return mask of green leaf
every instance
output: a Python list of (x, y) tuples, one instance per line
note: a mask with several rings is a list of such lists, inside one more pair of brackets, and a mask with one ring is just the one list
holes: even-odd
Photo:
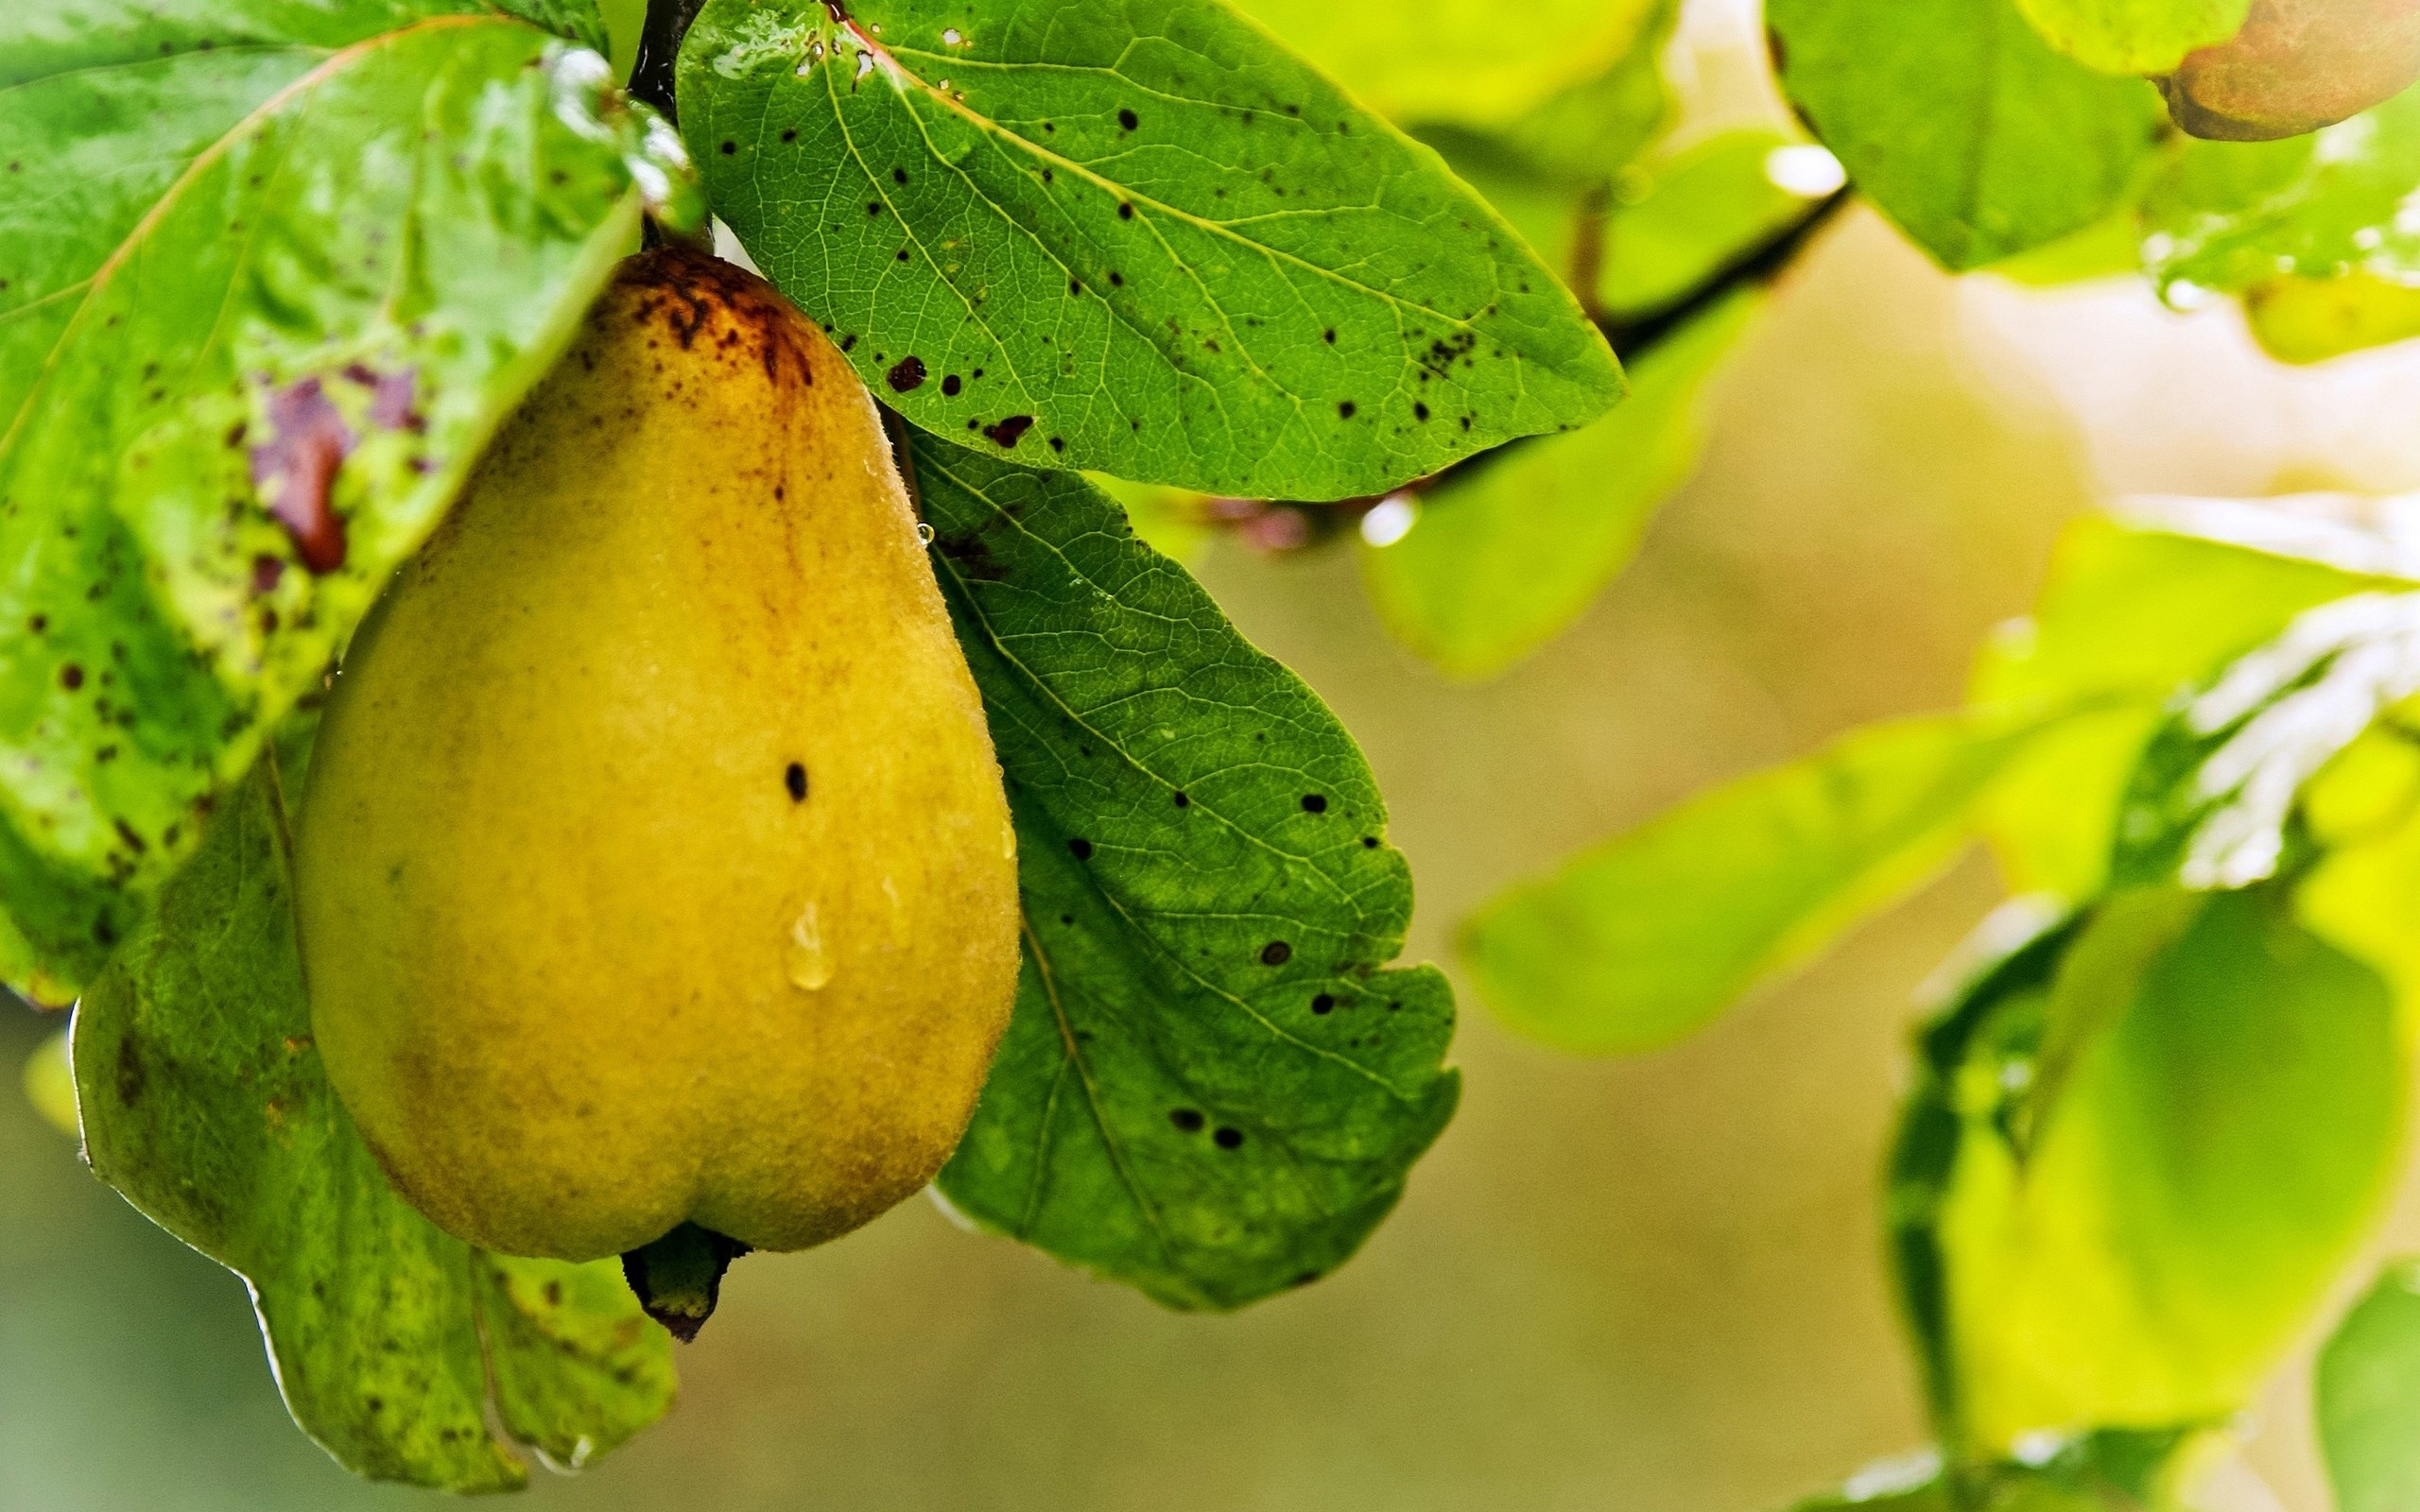
[(624, 1442), (665, 1414), (673, 1400), (675, 1383), (667, 1334), (641, 1313), (616, 1260), (578, 1264), (555, 1260), (511, 1257), (473, 1250), (472, 1287), (486, 1346), (490, 1385), (498, 1419), (512, 1439), (536, 1451), (552, 1467), (571, 1470)]
[(1749, 989), (1806, 961), (1855, 922), (1903, 896), (1947, 863), (1966, 834), (1973, 801), (2033, 735), (2034, 728), (1941, 714), (1855, 730), (1816, 755), (1713, 788), (1567, 863), (1559, 873), (1500, 894), (1464, 926), (1461, 945), (1482, 998), (1514, 1028), (1563, 1049), (1593, 1053), (1639, 1052), (1670, 1043), (1701, 1027)]
[(2420, 871), (2420, 751), (2407, 730), (2381, 724), (2353, 744), (2306, 790), (2302, 816), (2308, 834), (2321, 852), (2297, 895), (2301, 916), (2312, 932), (2367, 964), (2394, 985), (2399, 1000), (2420, 1005), (2420, 892), (2410, 884)]
[(1508, 127), (1557, 94), (1581, 90), (1642, 51), (1641, 41), (1654, 36), (1669, 7), (1662, 0), (1529, 0), (1514, 19), (1488, 0), (1237, 0), (1237, 6), (1373, 108), (1402, 123), (1449, 122), (1482, 128)]
[(1456, 129), (1424, 129), (1419, 140), (1439, 153), (1451, 172), (1479, 194), (1547, 266), (1565, 279), (1578, 280), (1576, 252), (1582, 226), (1592, 217), (1591, 198), (1603, 194), (1603, 182), (1577, 183), (1542, 168), (1504, 137)]
[[(2402, 1137), (2405, 1065), (2393, 996), (2377, 975), (2296, 921), (2288, 886), (2273, 884), (2229, 894), (2126, 899), (2100, 907), (2079, 931), (2043, 937), (2021, 980), (1990, 978), (1926, 1036), (1926, 1075), (1909, 1105), (1890, 1203), (1902, 1283), (1937, 1366), (1936, 1396), (1946, 1431), (1966, 1453), (2003, 1453), (2030, 1434), (2084, 1423), (2149, 1428), (2217, 1420), (2239, 1409), (2303, 1328), (2381, 1211)], [(2071, 1047), (2051, 1107), (2031, 1107), (2042, 1057), (2066, 1036)]]
[(2275, 874), (2289, 849), (2289, 822), (2308, 783), (2364, 734), (2388, 708), (2420, 692), (2420, 594), (2367, 593), (2324, 604), (2298, 616), (2275, 640), (2235, 661), (2176, 707), (2144, 754), (2118, 816), (2113, 874), (2124, 885), (2180, 878), (2187, 887), (2237, 887)]
[(1662, 63), (1678, 20), (1678, 0), (1652, 0), (1623, 53), (1601, 72), (1562, 88), (1498, 130), (1497, 139), (1534, 177), (1573, 186), (1598, 189), (1642, 152), (1669, 125), (1676, 107)]
[(2123, 197), (2162, 125), (2161, 105), (2151, 84), (2100, 75), (2051, 50), (2006, 0), (1772, 0), (1767, 10), (1785, 92), (1874, 203), (1946, 268), (1971, 269), (2048, 243), (2097, 220)]
[(1605, 220), (1598, 296), (1602, 310), (1616, 321), (1634, 319), (1671, 305), (1734, 261), (1768, 241), (1807, 214), (1811, 198), (1775, 184), (1770, 168), (1775, 152), (1789, 148), (1789, 139), (1767, 129), (1744, 129), (1719, 133), (1664, 160), (1643, 165), (1639, 180)]
[(1970, 691), (1974, 704), (2011, 716), (2100, 703), (2101, 710), (2067, 720), (2024, 752), (1983, 800), (1980, 826), (2012, 887), (2081, 901), (2098, 893), (2105, 884), (2119, 806), (2141, 754), (2172, 695), (2279, 632), (2303, 610), (2391, 581), (2378, 574), (2394, 559), (2393, 544), (2375, 533), (2231, 501), (2173, 500), (2123, 520), (2096, 515), (2071, 524), (2059, 544), (2036, 613), (2003, 629), (1979, 656)]
[(2320, 1447), (2340, 1512), (2403, 1512), (2420, 1499), (2420, 1261), (2406, 1259), (2385, 1265), (2374, 1286), (2341, 1322), (2321, 1351), (2317, 1366), (2315, 1394)]
[(2250, 0), (2016, 0), (2020, 11), (2054, 47), (2096, 69), (2108, 73), (2154, 75), (2171, 72), (2190, 51), (2225, 41), (2240, 29), (2250, 9)]
[(329, 1087), (314, 1049), (293, 921), (288, 832), (274, 762), (266, 761), (221, 807), (198, 853), (79, 1003), (74, 1025), (74, 1057), (87, 1153), (95, 1172), (176, 1236), (243, 1275), (251, 1289), (280, 1387), (294, 1419), (340, 1463), (363, 1475), (466, 1491), (519, 1486), (527, 1472), (486, 1425), (490, 1392), (506, 1429), (563, 1464), (617, 1442), (670, 1405), (669, 1341), (641, 1319), (612, 1262), (589, 1267), (488, 1258), (440, 1231), (395, 1195)]
[(2228, 500), (2135, 500), (2122, 516), (2088, 515), (2066, 527), (2055, 550), (2048, 577), (2032, 614), (1999, 630), (1979, 657), (1968, 696), (1979, 706), (2015, 710), (2059, 707), (2090, 697), (2133, 696), (2160, 700), (2276, 634), (2304, 610), (2368, 590), (2394, 586), (2394, 544), (2377, 532), (2266, 504)]
[(1631, 400), (1582, 432), (1521, 444), (1452, 473), (1419, 497), (1419, 515), (1409, 532), (1389, 545), (1362, 550), (1364, 582), (1389, 629), (1451, 678), (1476, 679), (1498, 674), (1567, 627), (1632, 558), (1656, 508), (1695, 472), (1705, 439), (1702, 397), (1706, 383), (1747, 329), (1762, 300), (1743, 290), (1681, 329), (1633, 363)]
[[(138, 898), (192, 850), (200, 816), (322, 671), (390, 567), (430, 529), (498, 420), (544, 368), (637, 226), (643, 191), (678, 198), (678, 143), (612, 94), (601, 59), (475, 0), (352, 0), (305, 8), (272, 0), (129, 7), (112, 0), (67, 0), (0, 11), (0, 977), (44, 999), (71, 996), (139, 911)], [(533, 3), (525, 9), (567, 25), (588, 7)]]
[(1032, 472), (919, 437), (912, 453), (925, 517), (937, 533), (935, 566), (987, 708), (1016, 821), (1025, 917), (1025, 968), (1011, 1024), (964, 1143), (939, 1180), (947, 1201), (974, 1220), (1182, 1308), (1234, 1308), (1329, 1272), (1348, 1257), (1399, 1198), (1409, 1168), (1451, 1117), (1460, 1079), (1440, 1066), (1453, 1026), (1450, 988), (1435, 969), (1383, 970), (1401, 949), (1412, 896), (1404, 858), (1384, 843), (1385, 809), (1352, 740), (1305, 685), (1242, 641), (1186, 574), (1131, 537), (1114, 507), (1077, 476)]
[(2281, 361), (2297, 364), (2315, 363), (2357, 351), (2420, 337), (2420, 282), (2398, 283), (2361, 271), (2322, 279), (2287, 277), (2254, 285), (2243, 292), (2242, 302), (2251, 331), (2265, 352)]
[(2406, 288), (2420, 287), (2420, 221), (2405, 209), (2420, 185), (2420, 90), (2408, 90), (2387, 103), (2311, 135), (2270, 143), (2187, 142), (2144, 200), (2144, 263), (2170, 302), (2192, 304), (2208, 290), (2234, 292), (2260, 286), (2283, 275), (2319, 279), (2359, 274)]
[(2030, 287), (2050, 287), (2136, 274), (2140, 270), (2141, 244), (2138, 215), (2133, 204), (2121, 204), (2119, 208), (2092, 224), (2049, 243), (1988, 266), (1992, 275)]
[(2107, 884), (2113, 833), (2130, 778), (2163, 712), (2158, 700), (2148, 698), (2081, 712), (2044, 732), (1987, 790), (1977, 808), (1977, 825), (2009, 890), (2015, 895), (2048, 895), (2073, 904), (2098, 895)]
[(1585, 424), (1618, 398), (1621, 379), (1608, 348), (1570, 296), (1498, 218), (1422, 150), (1214, 0), (1148, 0), (1109, 8), (1076, 0), (880, 0), (841, 20), (820, 0), (713, 0), (687, 37), (680, 70), (683, 123), (722, 215), (772, 281), (830, 331), (864, 378), (920, 426), (976, 447), (1216, 493), (1325, 500), (1377, 492), (1511, 438)]

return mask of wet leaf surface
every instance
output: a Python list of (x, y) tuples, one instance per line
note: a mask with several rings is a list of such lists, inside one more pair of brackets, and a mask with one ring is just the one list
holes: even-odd
[(769, 277), (827, 328), (875, 392), (927, 431), (1028, 461), (1236, 495), (1327, 499), (1375, 492), (1514, 437), (1574, 427), (1597, 417), (1621, 391), (1612, 354), (1574, 301), (1494, 213), (1415, 146), (1219, 3), (1174, 0), (1106, 8), (1071, 0), (875, 0), (840, 18), (821, 0), (713, 0), (681, 55), (682, 125), (724, 217)]
[(987, 707), (1017, 824), (1027, 952), (1015, 1014), (968, 1136), (939, 1184), (964, 1215), (1182, 1308), (1233, 1308), (1326, 1274), (1349, 1257), (1400, 1196), (1409, 1169), (1451, 1117), (1460, 1078), (1441, 1065), (1454, 1022), (1450, 988), (1434, 968), (1392, 969), (1412, 903), (1407, 865), (1385, 841), (1385, 811), (1368, 770), (1348, 736), (1307, 687), (1242, 640), (1185, 572), (1132, 538), (1114, 505), (1078, 477), (1035, 472), (920, 437), (913, 455), (941, 580)]
[(1783, 90), (1872, 202), (1946, 268), (1967, 270), (2045, 245), (2099, 218), (2124, 196), (2164, 125), (2158, 95), (2146, 81), (2100, 74), (2052, 50), (2007, 0), (1773, 0), (1767, 14)]
[[(475, 0), (349, 0), (308, 8), (258, 0), (128, 7), (102, 0), (65, 0), (0, 13), (0, 978), (51, 1000), (70, 996), (140, 912), (139, 898), (192, 850), (203, 816), (295, 700), (312, 687), (393, 563), (431, 528), (494, 424), (543, 369), (636, 227), (643, 194), (677, 191), (676, 144), (617, 100), (595, 52)], [(592, 42), (600, 39), (593, 7), (527, 0), (517, 8)]]

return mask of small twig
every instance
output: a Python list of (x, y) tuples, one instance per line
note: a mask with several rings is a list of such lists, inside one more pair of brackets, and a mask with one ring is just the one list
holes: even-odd
[(1851, 201), (1852, 192), (1842, 188), (1809, 206), (1795, 221), (1717, 269), (1686, 293), (1656, 309), (1629, 319), (1598, 318), (1598, 325), (1623, 361), (1634, 359), (1737, 290), (1771, 284), (1786, 271), (1814, 236)]
[(1568, 284), (1587, 318), (1601, 326), (1606, 318), (1601, 305), (1599, 286), (1605, 251), (1605, 234), (1612, 203), (1611, 186), (1600, 184), (1583, 193), (1576, 208)]
[(649, 0), (628, 91), (630, 96), (645, 102), (677, 124), (675, 66), (681, 44), (705, 0)]
[[(1818, 233), (1849, 204), (1853, 192), (1843, 188), (1808, 206), (1800, 216), (1711, 272), (1697, 284), (1666, 304), (1622, 320), (1595, 312), (1595, 285), (1602, 253), (1603, 215), (1598, 215), (1598, 235), (1591, 237), (1589, 222), (1583, 218), (1572, 263), (1583, 306), (1623, 362), (1632, 364), (1736, 292), (1772, 284), (1785, 274)], [(1288, 551), (1315, 546), (1337, 537), (1345, 526), (1391, 496), (1419, 497), (1449, 482), (1461, 482), (1541, 437), (1515, 438), (1381, 494), (1314, 504), (1287, 501), (1218, 500), (1203, 523), (1231, 529), (1240, 537), (1287, 542), (1271, 549)], [(1299, 528), (1273, 530), (1263, 527), (1267, 516), (1300, 517)]]

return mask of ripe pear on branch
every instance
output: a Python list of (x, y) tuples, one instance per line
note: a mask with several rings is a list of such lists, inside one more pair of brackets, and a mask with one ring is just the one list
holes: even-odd
[(2342, 120), (2397, 94), (2420, 78), (2420, 0), (2254, 0), (2243, 27), (2230, 40), (2188, 54), (2174, 72), (2159, 79), (2173, 122), (2189, 135), (2221, 141), (2267, 141), (2305, 134)]
[[(665, 247), (625, 262), (559, 366), (500, 432), (452, 515), (391, 584), (349, 650), (318, 737), (298, 831), (299, 909), (315, 1035), (335, 1088), (400, 1191), (441, 1228), (491, 1250), (579, 1261), (622, 1253), (645, 1300), (648, 1246), (664, 1277), (696, 1254), (804, 1247), (851, 1230), (925, 1185), (962, 1134), (1015, 993), (1019, 932), (1013, 832), (979, 699), (952, 631), (873, 399), (822, 334), (761, 280), (699, 251)], [(678, 1332), (703, 1319), (694, 1303), (658, 1311)]]

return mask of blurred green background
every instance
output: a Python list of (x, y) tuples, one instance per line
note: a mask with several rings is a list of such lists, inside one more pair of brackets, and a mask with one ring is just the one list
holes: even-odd
[[(682, 1351), (683, 1400), (669, 1420), (579, 1477), (540, 1477), (532, 1508), (894, 1509), (1620, 1509), (1732, 1512), (1780, 1504), (1924, 1435), (1878, 1260), (1875, 1186), (1916, 985), (1995, 898), (1988, 871), (1972, 861), (1812, 971), (1669, 1053), (1611, 1063), (1565, 1059), (1508, 1038), (1467, 998), (1455, 1057), (1468, 1076), (1464, 1108), (1366, 1252), (1330, 1280), (1233, 1318), (1176, 1316), (1009, 1244), (961, 1233), (922, 1201), (822, 1251), (743, 1261), (700, 1342)], [(1421, 887), (1410, 957), (1449, 960), (1452, 924), (1489, 892), (1710, 781), (1796, 753), (1853, 722), (1951, 703), (1978, 638), (2029, 602), (2060, 522), (2122, 490), (2245, 492), (2316, 486), (2420, 487), (2420, 359), (2395, 351), (2290, 373), (2252, 355), (2231, 313), (2168, 317), (2135, 285), (2047, 295), (1938, 275), (1885, 226), (1859, 213), (1823, 242), (1720, 387), (1709, 462), (1657, 523), (1640, 559), (1573, 633), (1494, 685), (1452, 688), (1385, 640), (1359, 590), (1350, 549), (1271, 561), (1216, 546), (1200, 571), (1249, 635), (1306, 676), (1365, 744)], [(291, 1429), (277, 1401), (239, 1280), (153, 1228), (83, 1171), (71, 1145), (11, 1092), (0, 1109), (0, 1507), (9, 1512), (324, 1512), (426, 1500), (354, 1482)], [(2251, 1467), (2215, 1488), (2214, 1506), (2321, 1508), (2300, 1394), (2282, 1388), (2252, 1440)], [(1741, 41), (1740, 7), (1711, 7), (1699, 62), (1717, 72)], [(53, 1023), (0, 1009), (0, 1056), (14, 1065)], [(2420, 1203), (2407, 1193), (2393, 1236), (2420, 1243)]]

